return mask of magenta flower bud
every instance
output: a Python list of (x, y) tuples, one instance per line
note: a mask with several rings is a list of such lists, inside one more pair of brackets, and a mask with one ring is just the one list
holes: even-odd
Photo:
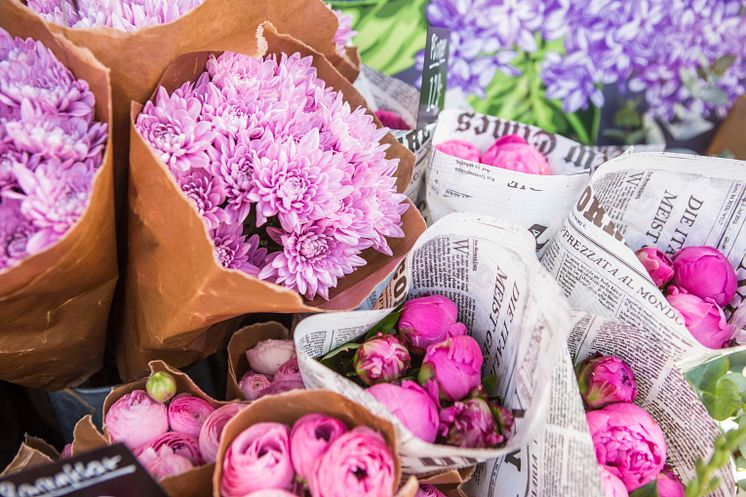
[(149, 448), (154, 449), (156, 453), (160, 452), (161, 447), (166, 446), (175, 454), (188, 459), (193, 466), (199, 466), (205, 463), (200, 452), (198, 439), (194, 436), (176, 432), (166, 432), (160, 436), (146, 443), (139, 447), (133, 452), (136, 457)]
[(244, 374), (239, 383), (239, 387), (246, 400), (255, 400), (259, 398), (261, 391), (267, 388), (271, 385), (272, 381), (267, 375), (256, 373), (250, 370)]
[(654, 247), (644, 247), (635, 253), (637, 257), (645, 268), (652, 280), (659, 288), (663, 288), (674, 276), (673, 262), (667, 255), (660, 250)]
[(64, 446), (59, 458), (61, 460), (68, 459), (73, 456), (72, 455), (72, 443), (69, 443)]
[(361, 380), (368, 385), (386, 382), (393, 382), (399, 380), (410, 367), (410, 354), (406, 347), (393, 335), (379, 335), (363, 343), (356, 351), (353, 362), (356, 373)]
[(278, 369), (276, 374), (274, 375), (273, 382), (291, 381), (302, 382), (302, 378), (296, 356), (285, 363)]
[(160, 371), (151, 374), (146, 383), (146, 391), (151, 398), (159, 402), (166, 402), (174, 396), (176, 392), (176, 385), (174, 377), (166, 372)]
[(447, 497), (443, 493), (438, 490), (435, 486), (426, 484), (420, 484), (417, 492), (414, 497)]
[(341, 420), (318, 414), (307, 414), (296, 421), (290, 434), (290, 451), (292, 464), (298, 477), (304, 481), (308, 480), (316, 463), (324, 454), (332, 442), (348, 431), (346, 426)]
[(294, 380), (287, 380), (285, 381), (273, 381), (270, 385), (259, 392), (259, 398), (268, 395), (275, 395), (286, 392), (294, 390), (299, 390), (306, 389), (302, 381)]
[(705, 346), (714, 349), (724, 348), (733, 337), (734, 333), (733, 327), (727, 323), (723, 310), (710, 298), (703, 299), (695, 295), (686, 293), (681, 289), (674, 286), (669, 286), (668, 303), (682, 315), (686, 327), (695, 339)]
[(617, 357), (598, 354), (583, 361), (576, 369), (576, 374), (581, 395), (587, 408), (592, 409), (597, 409), (609, 404), (619, 402), (631, 403), (635, 400), (637, 393), (635, 377), (631, 368), (623, 361)]
[(408, 130), (412, 128), (408, 125), (404, 119), (397, 113), (389, 110), (379, 109), (374, 112), (377, 118), (381, 121), (382, 125), (390, 129), (395, 130)]
[(630, 492), (654, 480), (665, 464), (667, 450), (664, 434), (655, 420), (643, 409), (631, 403), (617, 403), (608, 405), (602, 409), (588, 412), (586, 417), (598, 462), (624, 483), (626, 489)]
[(412, 352), (418, 355), (423, 355), (431, 344), (439, 343), (452, 336), (464, 335), (467, 331), (465, 325), (457, 322), (458, 306), (448, 298), (438, 295), (420, 297), (409, 300), (404, 304), (398, 326), (400, 339), (407, 345)]
[(656, 479), (658, 495), (660, 497), (685, 497), (685, 490), (684, 486), (678, 477), (675, 475), (670, 467), (666, 466)]
[(129, 449), (133, 450), (168, 431), (169, 427), (166, 405), (150, 398), (144, 390), (135, 390), (119, 398), (109, 409), (105, 416), (105, 422), (106, 429), (113, 442), (123, 442)]
[(260, 342), (245, 353), (248, 360), (250, 368), (256, 372), (267, 375), (274, 376), (280, 367), (295, 356), (295, 347), (292, 340), (268, 339)]
[(168, 477), (175, 476), (187, 472), (195, 466), (188, 459), (173, 452), (168, 446), (164, 445), (157, 451), (151, 447), (146, 448), (141, 454), (137, 456), (139, 461), (146, 470), (156, 481), (160, 481)]
[(401, 386), (385, 383), (374, 385), (367, 390), (377, 401), (381, 403), (415, 436), (426, 442), (431, 443), (436, 440), (438, 431), (438, 408), (435, 402), (425, 390), (413, 381), (403, 381)]
[(221, 483), (221, 492), (224, 497), (242, 497), (252, 492), (265, 489), (284, 489), (288, 490), (292, 488), (294, 472), (290, 458), (289, 435), (289, 428), (283, 424), (271, 422), (262, 422), (251, 426), (239, 434), (227, 448), (223, 462), (223, 471)]
[(470, 143), (462, 140), (449, 140), (436, 145), (435, 146), (436, 149), (441, 152), (451, 156), (475, 162), (480, 162), (480, 154), (479, 149)]
[(500, 405), (493, 401), (488, 401), (488, 404), (495, 420), (497, 433), (506, 441), (512, 437), (514, 432), (515, 419), (510, 409)]
[(427, 349), (418, 378), (421, 385), (425, 385), (431, 379), (436, 381), (440, 398), (446, 400), (454, 401), (463, 399), (475, 388), (481, 384), (481, 369), (483, 362), (483, 356), (479, 345), (474, 338), (468, 335), (460, 335), (448, 339), (440, 343), (432, 345)]
[(208, 416), (202, 426), (198, 440), (199, 449), (205, 464), (215, 463), (219, 445), (220, 437), (226, 424), (241, 410), (247, 405), (236, 402), (232, 402), (218, 408)]
[(599, 469), (601, 477), (601, 483), (605, 497), (629, 497), (629, 494), (623, 482), (616, 476), (610, 472), (603, 466), (599, 465)]
[(477, 448), (484, 448), (495, 447), (507, 440), (499, 433), (495, 419), (488, 403), (481, 399), (477, 398), (457, 402), (440, 412), (440, 435), (445, 439), (447, 444), (460, 447)]
[(383, 436), (367, 427), (359, 426), (338, 437), (319, 460), (309, 478), (309, 486), (312, 497), (376, 497), (392, 495), (395, 481), (395, 470), (393, 455)]
[(189, 394), (182, 394), (175, 397), (170, 403), (168, 407), (168, 421), (172, 431), (190, 435), (194, 437), (198, 437), (205, 419), (216, 409), (210, 403), (205, 400)]
[(675, 272), (672, 283), (676, 286), (684, 289), (689, 293), (704, 299), (710, 298), (721, 307), (727, 305), (735, 294), (737, 287), (737, 279), (735, 271), (726, 257), (717, 249), (707, 246), (698, 246), (696, 247), (686, 247), (675, 254), (673, 258), (673, 268)]
[(481, 160), (483, 164), (530, 174), (551, 175), (552, 172), (546, 159), (540, 152), (530, 145), (521, 137), (517, 135), (507, 135), (500, 138), (482, 155)]

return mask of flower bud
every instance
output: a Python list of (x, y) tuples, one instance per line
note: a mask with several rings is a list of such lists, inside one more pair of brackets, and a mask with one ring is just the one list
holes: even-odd
[(250, 367), (254, 371), (263, 374), (273, 376), (281, 366), (295, 356), (295, 347), (292, 340), (268, 339), (260, 342), (245, 353)]
[(513, 134), (504, 136), (498, 139), (481, 157), (481, 162), (484, 164), (530, 174), (551, 175), (552, 172), (546, 159), (539, 151), (527, 143), (525, 139), (517, 135)]
[(459, 140), (449, 140), (438, 144), (434, 146), (438, 151), (451, 156), (475, 162), (480, 162), (480, 153), (478, 148), (467, 141)]
[(167, 445), (163, 445), (157, 451), (151, 447), (146, 447), (138, 457), (138, 460), (146, 470), (156, 481), (160, 481), (168, 477), (176, 476), (190, 470), (195, 466), (186, 458), (175, 453)]
[(420, 484), (417, 492), (414, 497), (447, 497), (442, 492), (432, 485), (424, 484)]
[(459, 447), (478, 448), (496, 447), (507, 439), (499, 433), (495, 418), (488, 403), (481, 399), (477, 398), (457, 402), (440, 412), (440, 423), (439, 427), (440, 435), (445, 439), (447, 444)]
[(669, 257), (660, 250), (654, 247), (644, 247), (636, 252), (636, 255), (648, 273), (654, 283), (660, 288), (664, 287), (674, 276), (673, 263)]
[(268, 395), (275, 395), (286, 392), (294, 390), (300, 390), (305, 389), (304, 383), (302, 381), (294, 380), (286, 380), (282, 381), (273, 381), (270, 385), (259, 392), (258, 398)]
[(695, 295), (703, 299), (709, 298), (720, 307), (727, 305), (733, 297), (737, 288), (737, 279), (735, 271), (726, 257), (717, 249), (707, 246), (698, 246), (696, 247), (686, 247), (674, 255), (673, 260), (674, 277), (672, 283), (679, 288), (685, 289), (687, 293)]
[(383, 109), (379, 109), (374, 112), (377, 118), (381, 121), (382, 125), (392, 130), (407, 130), (411, 129), (411, 126), (407, 124), (402, 117), (402, 116), (395, 112)]
[(104, 422), (108, 433), (113, 441), (123, 443), (132, 450), (167, 432), (169, 428), (167, 409), (165, 405), (150, 398), (144, 390), (134, 390), (118, 399), (107, 411)]
[(267, 388), (271, 385), (272, 381), (267, 375), (256, 373), (250, 370), (244, 374), (239, 383), (239, 387), (245, 399), (250, 400), (255, 400), (259, 398), (261, 391)]
[(677, 310), (683, 318), (687, 329), (695, 339), (705, 346), (714, 349), (724, 348), (733, 337), (734, 333), (733, 327), (727, 323), (723, 310), (710, 298), (703, 299), (695, 295), (686, 293), (681, 289), (670, 285), (667, 299), (669, 304)]
[(199, 443), (197, 437), (177, 432), (170, 431), (140, 446), (133, 452), (136, 457), (149, 448), (153, 449), (159, 454), (161, 447), (166, 446), (175, 454), (189, 460), (192, 465), (197, 466), (205, 464), (199, 448)]
[(225, 426), (246, 404), (235, 402), (224, 405), (212, 412), (206, 419), (202, 426), (198, 440), (199, 449), (204, 461), (209, 464), (215, 462), (218, 450), (221, 435)]
[(401, 386), (393, 384), (381, 383), (366, 389), (377, 401), (381, 403), (415, 436), (426, 442), (431, 443), (436, 440), (438, 431), (438, 408), (434, 401), (426, 391), (413, 381), (404, 381)]
[(297, 357), (293, 357), (282, 365), (277, 371), (273, 378), (273, 382), (290, 381), (302, 382), (302, 377), (300, 373)]
[(685, 489), (681, 481), (673, 472), (670, 467), (666, 466), (658, 476), (656, 480), (658, 495), (660, 497), (685, 497)]
[(629, 497), (629, 494), (623, 482), (616, 476), (610, 472), (603, 466), (599, 464), (599, 469), (601, 476), (601, 482), (605, 497)]
[(194, 437), (198, 437), (205, 419), (216, 409), (210, 403), (203, 399), (189, 394), (182, 394), (175, 397), (170, 403), (168, 407), (168, 421), (172, 431), (190, 435)]
[(404, 304), (398, 325), (399, 337), (409, 348), (411, 352), (417, 355), (423, 355), (430, 345), (441, 342), (452, 336), (464, 335), (467, 331), (465, 325), (457, 322), (458, 306), (448, 298), (438, 295), (432, 295), (411, 299)]
[(146, 383), (146, 390), (149, 396), (154, 400), (165, 403), (175, 395), (176, 391), (176, 383), (174, 377), (168, 372), (159, 371), (151, 374)]
[(432, 380), (436, 382), (440, 398), (445, 400), (456, 401), (464, 398), (481, 383), (481, 369), (483, 362), (483, 356), (479, 345), (474, 338), (468, 335), (460, 335), (448, 339), (440, 343), (432, 345), (427, 349), (418, 377), (419, 383), (425, 385)]
[(307, 481), (317, 461), (326, 451), (332, 442), (348, 431), (347, 427), (341, 420), (318, 414), (307, 414), (296, 421), (290, 434), (290, 447), (291, 461), (297, 476), (304, 481)]
[(637, 394), (635, 377), (631, 368), (623, 361), (617, 357), (598, 354), (583, 361), (576, 369), (576, 374), (581, 395), (587, 408), (592, 409), (597, 409), (609, 404), (619, 402), (633, 402)]
[(362, 344), (355, 353), (353, 362), (356, 373), (363, 382), (369, 385), (386, 382), (394, 382), (403, 376), (410, 366), (410, 354), (406, 347), (393, 335), (380, 335)]
[(506, 441), (512, 437), (514, 433), (514, 429), (515, 421), (512, 412), (507, 408), (493, 401), (489, 401), (488, 404), (495, 420), (497, 433), (501, 436), (504, 441)]

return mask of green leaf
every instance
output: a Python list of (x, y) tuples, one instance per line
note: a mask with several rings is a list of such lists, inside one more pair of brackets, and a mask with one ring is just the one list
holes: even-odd
[(732, 55), (724, 55), (717, 59), (711, 66), (711, 71), (717, 76), (722, 76), (728, 69), (733, 63), (736, 59), (736, 57)]
[(701, 391), (714, 392), (718, 383), (719, 379), (727, 373), (729, 369), (729, 361), (728, 357), (722, 357), (704, 364), (691, 372), (688, 376), (694, 387)]
[(329, 360), (333, 358), (341, 353), (356, 350), (360, 347), (360, 343), (350, 342), (338, 347), (332, 350), (320, 359), (320, 361), (324, 362)]
[(738, 488), (742, 490), (746, 491), (746, 479), (742, 480), (739, 480), (737, 483)]
[(743, 376), (743, 374), (731, 371), (721, 378), (726, 379), (735, 383), (741, 393), (741, 398), (742, 402), (746, 402), (746, 377)]
[(700, 99), (706, 102), (717, 105), (727, 105), (729, 101), (727, 94), (722, 89), (712, 86), (704, 88), (697, 95)]
[(485, 391), (489, 393), (495, 389), (497, 385), (497, 376), (495, 375), (491, 375), (482, 378), (482, 384), (484, 387)]
[(714, 393), (705, 391), (703, 394), (703, 402), (714, 419), (722, 421), (732, 416), (741, 406), (741, 393), (737, 384), (727, 377), (722, 377), (718, 382)]
[(654, 481), (645, 485), (630, 493), (630, 497), (659, 497), (657, 482), (658, 481)]
[(401, 316), (401, 310), (396, 310), (388, 315), (380, 321), (369, 330), (365, 336), (365, 342), (371, 339), (379, 333), (386, 334), (395, 328), (398, 323)]
[(637, 102), (633, 100), (632, 100), (626, 102), (615, 114), (614, 121), (615, 125), (620, 127), (635, 128), (639, 128), (642, 124), (641, 116), (637, 108)]

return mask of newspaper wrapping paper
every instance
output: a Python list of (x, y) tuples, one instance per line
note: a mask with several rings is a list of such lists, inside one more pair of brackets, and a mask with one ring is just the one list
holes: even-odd
[[(537, 251), (541, 252), (561, 226), (565, 216), (588, 182), (590, 173), (609, 159), (621, 155), (626, 147), (589, 147), (564, 137), (529, 125), (468, 111), (448, 109), (440, 113), (432, 140), (433, 148), (426, 178), (426, 199), (429, 215), (424, 217), (428, 222), (435, 221), (452, 212), (473, 212), (501, 217), (528, 229), (537, 240)], [(485, 152), (498, 138), (511, 134), (518, 134), (545, 156), (552, 170), (553, 175), (537, 175), (513, 171), (453, 157), (437, 150), (433, 147), (447, 140), (464, 140), (476, 146), (481, 152)]]
[(740, 330), (746, 319), (746, 306), (741, 305), (746, 294), (746, 163), (731, 160), (662, 153), (640, 153), (616, 158), (597, 171), (570, 211), (563, 226), (542, 255), (542, 263), (553, 275), (568, 297), (572, 307), (596, 315), (615, 319), (640, 328), (656, 330), (671, 341), (682, 340), (687, 345), (678, 351), (677, 364), (685, 371), (712, 358), (737, 349), (714, 350), (700, 345), (686, 329), (682, 318), (652, 281), (633, 251), (647, 245), (654, 245), (670, 255), (684, 246), (711, 245), (724, 252), (737, 272), (739, 282), (738, 293), (725, 310), (731, 324)]
[[(294, 332), (300, 370), (307, 388), (323, 387), (340, 393), (364, 405), (373, 412), (394, 422), (400, 436), (403, 466), (408, 473), (420, 474), (467, 466), (513, 452), (528, 443), (542, 428), (549, 401), (550, 378), (570, 326), (569, 308), (560, 290), (536, 260), (534, 239), (524, 229), (486, 216), (456, 213), (442, 219), (424, 233), (407, 259), (405, 268), (399, 270), (379, 301), (382, 309), (311, 316), (301, 321)], [(412, 435), (380, 404), (362, 388), (315, 360), (335, 348), (361, 336), (406, 299), (426, 294), (441, 294), (455, 301), (459, 307), (459, 317), (482, 347), (485, 358), (482, 376), (497, 375), (497, 386), (489, 394), (498, 398), (513, 411), (516, 421), (516, 434), (505, 447), (494, 449), (471, 449), (425, 443)]]

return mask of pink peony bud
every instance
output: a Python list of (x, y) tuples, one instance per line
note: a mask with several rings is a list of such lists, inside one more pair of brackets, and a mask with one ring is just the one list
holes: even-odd
[(233, 440), (226, 451), (223, 462), (223, 471), (221, 483), (221, 492), (224, 497), (242, 497), (252, 492), (265, 489), (292, 489), (294, 473), (290, 458), (289, 435), (289, 428), (283, 424), (271, 422), (264, 422), (253, 425), (242, 432)]
[(236, 402), (232, 402), (218, 408), (209, 415), (202, 426), (198, 440), (199, 449), (203, 459), (206, 464), (215, 463), (219, 445), (220, 437), (226, 424), (246, 405)]
[(160, 371), (151, 374), (146, 383), (146, 391), (151, 398), (159, 402), (166, 402), (174, 396), (176, 392), (176, 385), (174, 377), (167, 372)]
[(365, 383), (369, 385), (385, 382), (393, 382), (401, 378), (410, 366), (410, 355), (407, 349), (395, 336), (379, 334), (361, 345), (355, 353), (353, 364), (358, 377)]
[(727, 323), (723, 310), (710, 298), (703, 299), (695, 295), (686, 293), (681, 289), (670, 285), (667, 299), (670, 305), (679, 311), (683, 318), (687, 329), (695, 339), (705, 346), (714, 349), (724, 348), (733, 337), (734, 333), (733, 327)]
[(495, 419), (488, 403), (481, 399), (477, 398), (456, 402), (450, 407), (443, 409), (440, 413), (440, 433), (448, 445), (472, 448), (484, 448), (497, 446), (507, 440), (499, 432)]
[(413, 381), (403, 381), (401, 386), (383, 383), (372, 386), (366, 390), (381, 403), (411, 432), (417, 437), (426, 442), (432, 443), (436, 440), (438, 429), (438, 407), (425, 390)]
[(393, 455), (384, 438), (378, 433), (366, 427), (359, 426), (337, 438), (319, 460), (309, 478), (309, 486), (312, 497), (376, 497), (392, 495), (395, 479), (395, 469)]
[(374, 112), (377, 118), (381, 121), (382, 125), (390, 129), (395, 130), (407, 130), (412, 129), (401, 116), (397, 113), (389, 110), (379, 109)]
[(275, 395), (286, 392), (294, 390), (301, 390), (305, 388), (305, 387), (302, 381), (292, 380), (285, 381), (274, 381), (266, 388), (259, 392), (259, 398), (268, 395)]
[(146, 448), (142, 453), (137, 456), (139, 461), (150, 475), (156, 480), (159, 481), (172, 476), (176, 476), (186, 472), (193, 468), (192, 464), (188, 459), (173, 452), (169, 447), (164, 445), (157, 451), (150, 447)]
[(161, 447), (166, 446), (175, 454), (189, 460), (192, 465), (197, 466), (204, 464), (204, 461), (200, 452), (198, 438), (187, 434), (175, 432), (167, 432), (135, 449), (133, 453), (137, 456), (149, 448), (153, 449), (159, 454)]
[(507, 135), (498, 139), (481, 157), (481, 162), (485, 164), (530, 174), (551, 175), (552, 172), (546, 159), (540, 152), (530, 145), (524, 139), (517, 135)]
[(281, 366), (295, 356), (295, 348), (292, 340), (268, 339), (260, 342), (245, 353), (248, 360), (250, 368), (254, 371), (263, 374), (273, 376)]
[(110, 408), (105, 416), (105, 423), (107, 431), (113, 441), (123, 443), (132, 450), (167, 432), (169, 428), (167, 409), (165, 405), (150, 398), (144, 390), (135, 390), (119, 398)]
[(417, 492), (414, 497), (447, 497), (443, 493), (438, 490), (435, 486), (426, 484), (420, 484)]
[(614, 475), (620, 478), (629, 492), (654, 480), (665, 464), (667, 451), (664, 434), (654, 419), (643, 409), (631, 403), (616, 403), (607, 406), (600, 410), (587, 412), (586, 417), (598, 462)]
[(468, 142), (461, 140), (449, 140), (436, 145), (435, 146), (436, 149), (441, 152), (451, 156), (475, 162), (480, 162), (480, 153), (477, 147)]
[(635, 400), (637, 393), (635, 377), (631, 368), (623, 361), (617, 357), (598, 354), (585, 360), (577, 367), (576, 372), (580, 393), (587, 408), (597, 409), (616, 402), (625, 402), (629, 403)]
[(346, 425), (340, 420), (318, 414), (307, 414), (296, 421), (290, 434), (290, 451), (292, 464), (298, 477), (304, 481), (308, 480), (316, 462), (324, 454), (331, 443), (348, 431)]
[(515, 419), (510, 409), (500, 405), (493, 401), (488, 401), (488, 404), (495, 420), (497, 433), (506, 441), (512, 437), (514, 432)]
[(654, 283), (660, 288), (664, 287), (674, 276), (673, 263), (669, 257), (660, 250), (654, 247), (644, 247), (636, 252), (636, 255), (648, 273)]
[(656, 481), (658, 494), (659, 497), (685, 497), (685, 489), (679, 478), (674, 474), (670, 467), (666, 466), (658, 476)]
[(202, 426), (205, 420), (215, 409), (210, 403), (205, 400), (189, 394), (180, 394), (171, 401), (168, 407), (168, 420), (172, 431), (182, 433), (198, 437)]
[(448, 339), (440, 343), (429, 346), (425, 355), (418, 377), (420, 384), (424, 385), (431, 379), (435, 380), (441, 399), (454, 401), (463, 399), (475, 388), (481, 384), (481, 369), (483, 362), (483, 356), (479, 345), (474, 338), (468, 335), (460, 335)]
[(409, 300), (404, 304), (398, 326), (400, 339), (409, 347), (410, 351), (418, 355), (423, 355), (430, 345), (441, 342), (447, 338), (453, 336), (463, 335), (467, 332), (465, 325), (457, 322), (458, 306), (448, 298), (438, 295), (420, 297)]
[(267, 375), (259, 374), (249, 370), (244, 374), (239, 383), (239, 387), (244, 396), (245, 399), (250, 400), (255, 400), (259, 398), (261, 391), (265, 389), (271, 385), (272, 381)]
[(684, 289), (689, 293), (705, 299), (710, 298), (721, 307), (727, 305), (735, 294), (737, 287), (737, 279), (735, 271), (726, 257), (717, 249), (707, 246), (697, 246), (695, 247), (686, 247), (675, 254), (673, 258), (673, 268), (675, 272), (672, 283), (676, 286)]
[(294, 357), (285, 363), (278, 369), (276, 374), (274, 375), (273, 382), (290, 381), (303, 382), (302, 377), (299, 368), (297, 359), (298, 358)]
[(599, 465), (599, 468), (601, 476), (601, 482), (605, 497), (629, 497), (629, 494), (623, 482), (616, 476), (610, 472), (603, 466)]

